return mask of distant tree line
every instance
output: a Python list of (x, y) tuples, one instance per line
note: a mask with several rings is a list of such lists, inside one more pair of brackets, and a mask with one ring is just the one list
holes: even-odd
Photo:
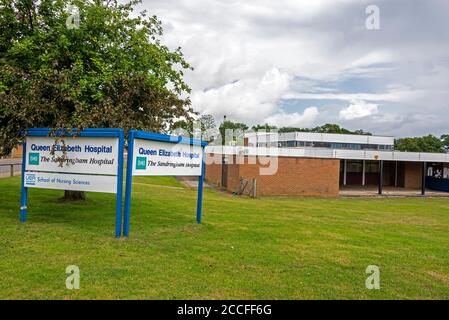
[[(449, 152), (449, 133), (440, 137), (429, 135), (421, 137), (400, 138), (395, 140), (395, 150), (402, 151), (417, 152), (445, 153)], [(341, 127), (337, 124), (332, 124), (328, 123), (323, 125), (312, 128), (288, 127), (279, 127), (267, 124), (258, 124), (251, 127), (251, 131), (265, 131), (267, 132), (276, 130), (280, 133), (295, 132), (330, 133), (339, 134), (372, 135), (372, 133), (360, 129), (353, 131)], [(240, 122), (235, 122), (227, 120), (223, 122), (218, 126), (218, 130), (212, 115), (205, 114), (198, 118), (196, 127), (201, 128), (201, 132), (208, 132), (209, 134), (206, 140), (211, 141), (211, 137), (215, 134), (219, 133), (224, 143), (225, 133), (227, 129), (244, 132), (248, 131), (250, 128), (247, 124)], [(174, 123), (174, 128), (183, 129), (187, 134), (191, 135), (195, 127), (194, 120), (181, 120)]]
[[(245, 132), (251, 128), (247, 124), (240, 122), (235, 122), (226, 120), (218, 126), (218, 131), (212, 115), (205, 114), (199, 117), (196, 121), (192, 119), (176, 121), (173, 126), (173, 133), (179, 132), (178, 129), (182, 129), (184, 134), (192, 136), (195, 130), (200, 130), (204, 133), (206, 132), (210, 133), (212, 132), (219, 133), (223, 140), (224, 139), (226, 130), (231, 130)], [(295, 132), (333, 133), (340, 134), (372, 135), (372, 134), (361, 129), (353, 131), (341, 127), (337, 124), (327, 124), (311, 128), (289, 127), (279, 127), (266, 124), (259, 124), (251, 127), (252, 131), (276, 131), (280, 133)]]
[(443, 153), (449, 152), (449, 135), (446, 134), (439, 137), (433, 135), (429, 135), (420, 137), (400, 138), (395, 140), (395, 149), (399, 151), (418, 152)]
[(312, 128), (288, 127), (281, 127), (271, 126), (267, 124), (262, 125), (257, 125), (252, 127), (253, 131), (267, 130), (265, 131), (272, 130), (277, 130), (281, 133), (294, 132), (301, 132), (324, 133), (347, 134), (366, 135), (373, 135), (370, 133), (360, 129), (353, 131), (341, 127), (337, 124), (327, 124), (319, 126)]

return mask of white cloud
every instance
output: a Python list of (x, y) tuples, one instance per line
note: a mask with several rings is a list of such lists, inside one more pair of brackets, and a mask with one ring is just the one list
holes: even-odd
[(381, 93), (370, 93), (362, 92), (358, 93), (324, 92), (303, 93), (290, 91), (282, 97), (286, 99), (297, 99), (320, 100), (339, 100), (352, 102), (353, 101), (379, 101), (402, 102), (416, 101), (418, 99), (425, 97), (427, 92), (423, 90), (414, 90), (409, 88), (397, 87), (398, 88), (393, 88)]
[(351, 62), (350, 67), (364, 67), (373, 65), (377, 64), (381, 64), (393, 62), (395, 59), (394, 54), (388, 50), (384, 50), (380, 51), (373, 51), (369, 52), (361, 57)]
[[(424, 3), (405, 0), (377, 0), (381, 13), (381, 30), (369, 31), (365, 26), (367, 0), (278, 0), (237, 1), (219, 0), (144, 0), (141, 6), (161, 18), (165, 30), (163, 43), (173, 49), (181, 46), (186, 59), (196, 70), (186, 73), (185, 80), (192, 89), (193, 108), (197, 111), (211, 113), (219, 120), (225, 113), (230, 120), (259, 123), (268, 118), (289, 120), (303, 114), (297, 110), (310, 105), (317, 106), (320, 124), (336, 121), (353, 129), (363, 128), (378, 134), (407, 134), (415, 128), (418, 134), (445, 132), (449, 121), (449, 98), (449, 41), (449, 20), (447, 16), (449, 1), (429, 0)], [(432, 120), (421, 127), (410, 124), (410, 118), (436, 113), (438, 120)], [(382, 108), (375, 111), (374, 107), (348, 106), (339, 118), (342, 105), (352, 105), (352, 101), (362, 101), (367, 104), (382, 104)], [(298, 104), (288, 102), (288, 108), (281, 109), (281, 99), (298, 100)], [(376, 112), (373, 117), (364, 115), (368, 112)], [(345, 119), (361, 119), (355, 121)]]
[(309, 127), (313, 125), (319, 115), (318, 107), (307, 107), (302, 114), (297, 112), (290, 113), (280, 112), (270, 116), (265, 119), (266, 120), (262, 123), (266, 123), (280, 127)]
[(192, 105), (203, 113), (213, 114), (217, 119), (226, 114), (229, 119), (242, 121), (246, 121), (250, 123), (256, 123), (276, 111), (277, 107), (277, 103), (284, 93), (288, 91), (291, 78), (288, 74), (280, 71), (276, 67), (266, 71), (262, 78), (248, 78), (229, 83), (219, 87), (207, 90), (197, 91), (192, 95)]
[(350, 105), (346, 108), (342, 109), (339, 114), (340, 119), (347, 120), (352, 120), (367, 117), (378, 113), (378, 106), (377, 104), (373, 104), (367, 103), (364, 101), (352, 101), (351, 105)]

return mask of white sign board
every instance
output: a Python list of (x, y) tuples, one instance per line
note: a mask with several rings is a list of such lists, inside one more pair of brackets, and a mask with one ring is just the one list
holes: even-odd
[(110, 138), (102, 137), (86, 137), (64, 138), (66, 154), (67, 158), (62, 166), (57, 158), (63, 155), (63, 143), (58, 143), (55, 147), (55, 154), (51, 155), (52, 146), (53, 146), (56, 138), (31, 136), (26, 138), (26, 170), (37, 171), (67, 173), (96, 174), (113, 175), (117, 175), (118, 165), (118, 147), (119, 139), (115, 137)]
[(134, 141), (132, 174), (136, 176), (200, 176), (203, 157), (201, 146), (157, 141), (141, 139), (135, 139)]
[(36, 172), (25, 172), (25, 179), (24, 183), (25, 187), (37, 188), (54, 189), (66, 190), (85, 191), (97, 192), (99, 191), (107, 193), (116, 193), (117, 189), (117, 176), (94, 175), (62, 174), (58, 173)]
[[(64, 137), (64, 144), (61, 142), (55, 145), (55, 138), (50, 137), (28, 136), (26, 140), (25, 187), (99, 192), (116, 193), (117, 183), (119, 138), (115, 137)], [(58, 159), (63, 154), (63, 149), (66, 153), (66, 158), (62, 164)], [(53, 148), (55, 149), (54, 155), (50, 154)]]

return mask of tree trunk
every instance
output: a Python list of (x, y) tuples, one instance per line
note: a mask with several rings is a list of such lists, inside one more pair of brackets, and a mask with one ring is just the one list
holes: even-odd
[(83, 201), (86, 199), (84, 191), (75, 191), (65, 190), (63, 200), (68, 201)]

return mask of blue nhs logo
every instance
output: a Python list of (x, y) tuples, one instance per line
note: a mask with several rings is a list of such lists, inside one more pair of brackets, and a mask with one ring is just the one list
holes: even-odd
[(26, 175), (25, 184), (28, 185), (35, 185), (36, 181), (36, 177), (35, 174), (31, 174), (29, 173), (27, 174)]

